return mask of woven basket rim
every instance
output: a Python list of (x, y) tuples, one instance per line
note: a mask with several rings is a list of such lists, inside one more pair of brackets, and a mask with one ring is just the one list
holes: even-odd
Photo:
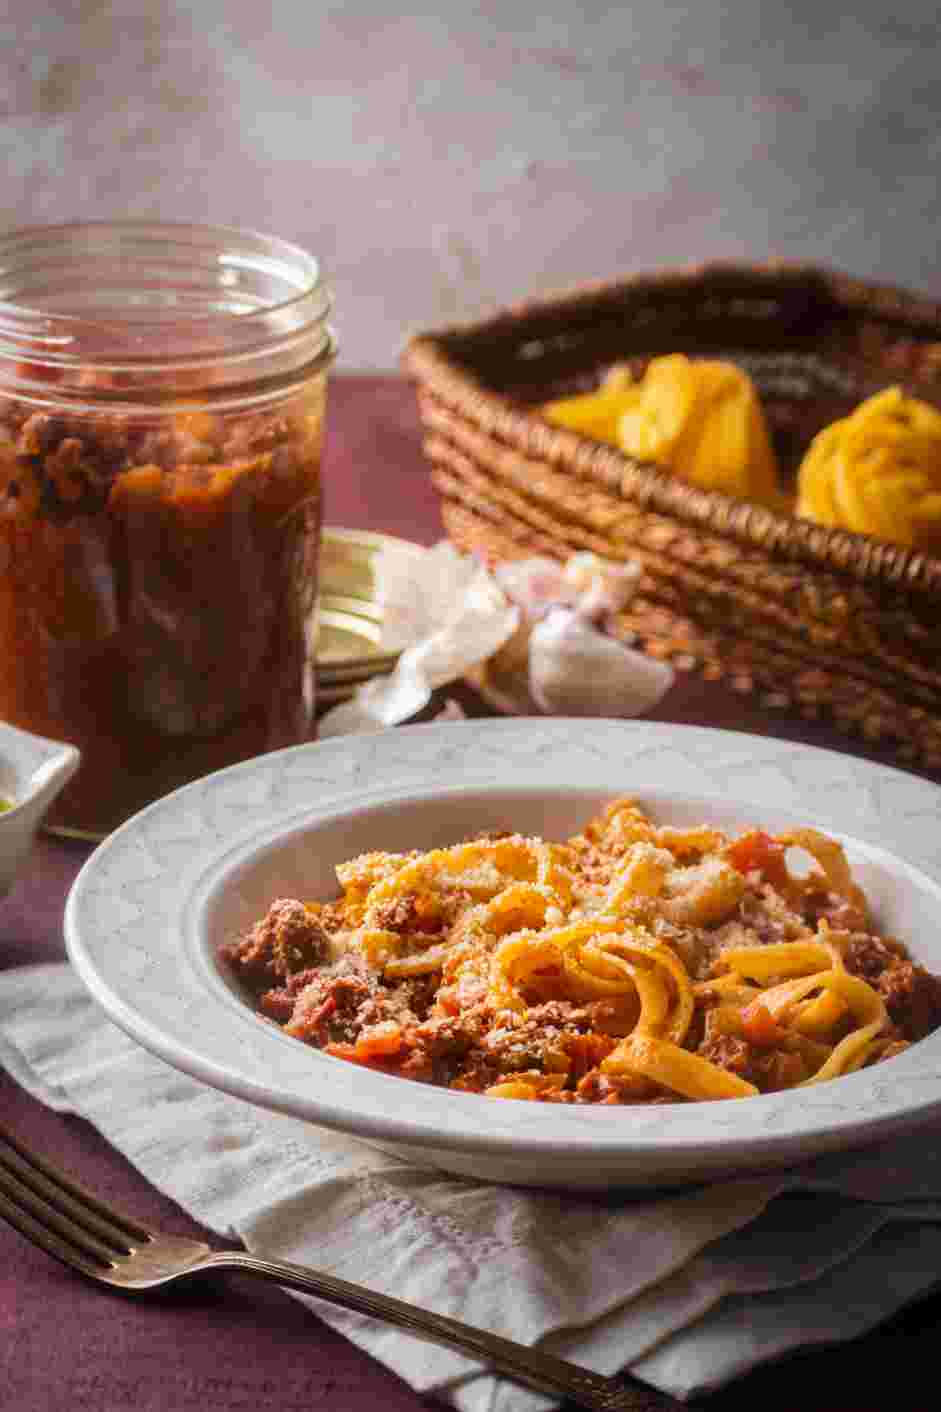
[(919, 594), (941, 595), (941, 557), (862, 534), (830, 528), (715, 491), (701, 490), (580, 433), (544, 422), (516, 401), (480, 379), (460, 360), (460, 348), (523, 330), (529, 319), (551, 317), (562, 327), (568, 314), (666, 288), (702, 294), (717, 282), (731, 291), (737, 282), (763, 285), (768, 294), (804, 286), (832, 305), (833, 311), (885, 319), (914, 328), (936, 327), (941, 342), (941, 303), (895, 285), (864, 280), (808, 263), (713, 261), (706, 263), (648, 271), (582, 285), (516, 303), (486, 317), (417, 333), (408, 340), (401, 355), (402, 366), (435, 398), (522, 454), (575, 472), (588, 480), (619, 487), (631, 500), (695, 527), (704, 527), (779, 556), (798, 559), (868, 583)]
[(505, 330), (535, 315), (559, 313), (616, 300), (628, 293), (667, 290), (698, 289), (709, 281), (754, 281), (767, 284), (769, 292), (788, 286), (815, 286), (818, 292), (849, 312), (861, 310), (913, 326), (936, 325), (941, 337), (941, 300), (898, 284), (856, 276), (825, 265), (782, 259), (755, 261), (717, 259), (629, 272), (611, 278), (575, 283), (517, 300), (489, 313), (414, 333), (405, 343), (401, 357), (407, 360), (413, 347), (427, 340), (436, 344), (482, 338)]

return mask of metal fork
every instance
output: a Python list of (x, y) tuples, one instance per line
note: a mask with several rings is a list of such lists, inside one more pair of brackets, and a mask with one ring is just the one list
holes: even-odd
[(144, 1294), (209, 1273), (228, 1270), (253, 1275), (395, 1325), (409, 1333), (441, 1343), (486, 1364), (491, 1369), (546, 1393), (564, 1396), (594, 1412), (668, 1412), (681, 1404), (625, 1375), (615, 1378), (594, 1374), (548, 1354), (322, 1272), (291, 1263), (268, 1260), (240, 1252), (214, 1251), (205, 1243), (152, 1231), (106, 1204), (21, 1143), (10, 1131), (0, 1124), (0, 1216), (52, 1256), (100, 1284), (130, 1294)]

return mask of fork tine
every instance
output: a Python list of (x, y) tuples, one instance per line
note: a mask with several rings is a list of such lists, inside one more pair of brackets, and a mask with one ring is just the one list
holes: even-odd
[(103, 1266), (90, 1258), (79, 1249), (33, 1218), (21, 1205), (7, 1194), (5, 1184), (0, 1184), (0, 1215), (24, 1236), (63, 1263), (93, 1277), (103, 1274)]
[[(90, 1252), (111, 1259), (118, 1255), (127, 1255), (134, 1248), (124, 1235), (99, 1216), (62, 1185), (62, 1179), (53, 1179), (47, 1163), (42, 1171), (31, 1154), (26, 1155), (0, 1134), (0, 1177), (10, 1194), (34, 1214), (52, 1221), (54, 1217), (73, 1226), (97, 1247)], [(75, 1232), (61, 1224), (61, 1232), (74, 1239)]]
[(35, 1183), (22, 1179), (18, 1168), (27, 1165), (18, 1162), (14, 1152), (0, 1140), (0, 1192), (31, 1220), (43, 1226), (52, 1234), (62, 1238), (72, 1247), (106, 1267), (112, 1266), (119, 1256), (130, 1251), (118, 1251), (92, 1233), (78, 1220), (73, 1219), (38, 1190)]
[(153, 1240), (153, 1235), (147, 1228), (114, 1208), (108, 1206), (92, 1193), (70, 1178), (46, 1159), (21, 1144), (13, 1133), (0, 1123), (0, 1156), (6, 1151), (7, 1164), (14, 1168), (22, 1181), (92, 1233), (121, 1253), (129, 1253), (135, 1245)]

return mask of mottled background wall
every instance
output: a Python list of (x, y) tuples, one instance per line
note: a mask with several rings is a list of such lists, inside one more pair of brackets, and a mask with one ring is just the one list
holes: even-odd
[(407, 330), (463, 316), (525, 294), (632, 269), (708, 257), (777, 255), (825, 262), (941, 293), (938, 172), (941, 106), (937, 5), (931, 0), (886, 7), (870, 3), (843, 17), (837, 0), (627, 0), (617, 5), (594, 0), (444, 0), (406, 15), (389, 0), (114, 0), (3, 0), (0, 128), (4, 159), (0, 222), (5, 225), (112, 216), (211, 219), (269, 229), (321, 252), (336, 288), (345, 366), (357, 369), (393, 366)]

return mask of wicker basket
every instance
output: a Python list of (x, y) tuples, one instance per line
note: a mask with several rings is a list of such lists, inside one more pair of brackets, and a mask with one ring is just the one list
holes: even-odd
[(579, 548), (642, 563), (641, 592), (611, 628), (652, 655), (744, 691), (757, 690), (764, 705), (830, 716), (844, 729), (896, 744), (903, 758), (941, 766), (941, 559), (857, 534), (833, 530), (714, 492), (704, 492), (588, 437), (544, 422), (533, 409), (540, 401), (593, 387), (610, 364), (629, 360), (639, 373), (652, 355), (678, 351), (729, 357), (747, 369), (759, 390), (782, 466), (791, 474), (814, 433), (878, 388), (896, 382), (933, 401), (941, 396), (941, 305), (898, 290), (806, 267), (713, 265), (628, 278), (517, 306), (484, 321), (417, 336), (405, 349), (404, 364), (417, 381), (428, 455), (449, 535), (459, 547), (499, 560), (542, 552), (561, 559)]

